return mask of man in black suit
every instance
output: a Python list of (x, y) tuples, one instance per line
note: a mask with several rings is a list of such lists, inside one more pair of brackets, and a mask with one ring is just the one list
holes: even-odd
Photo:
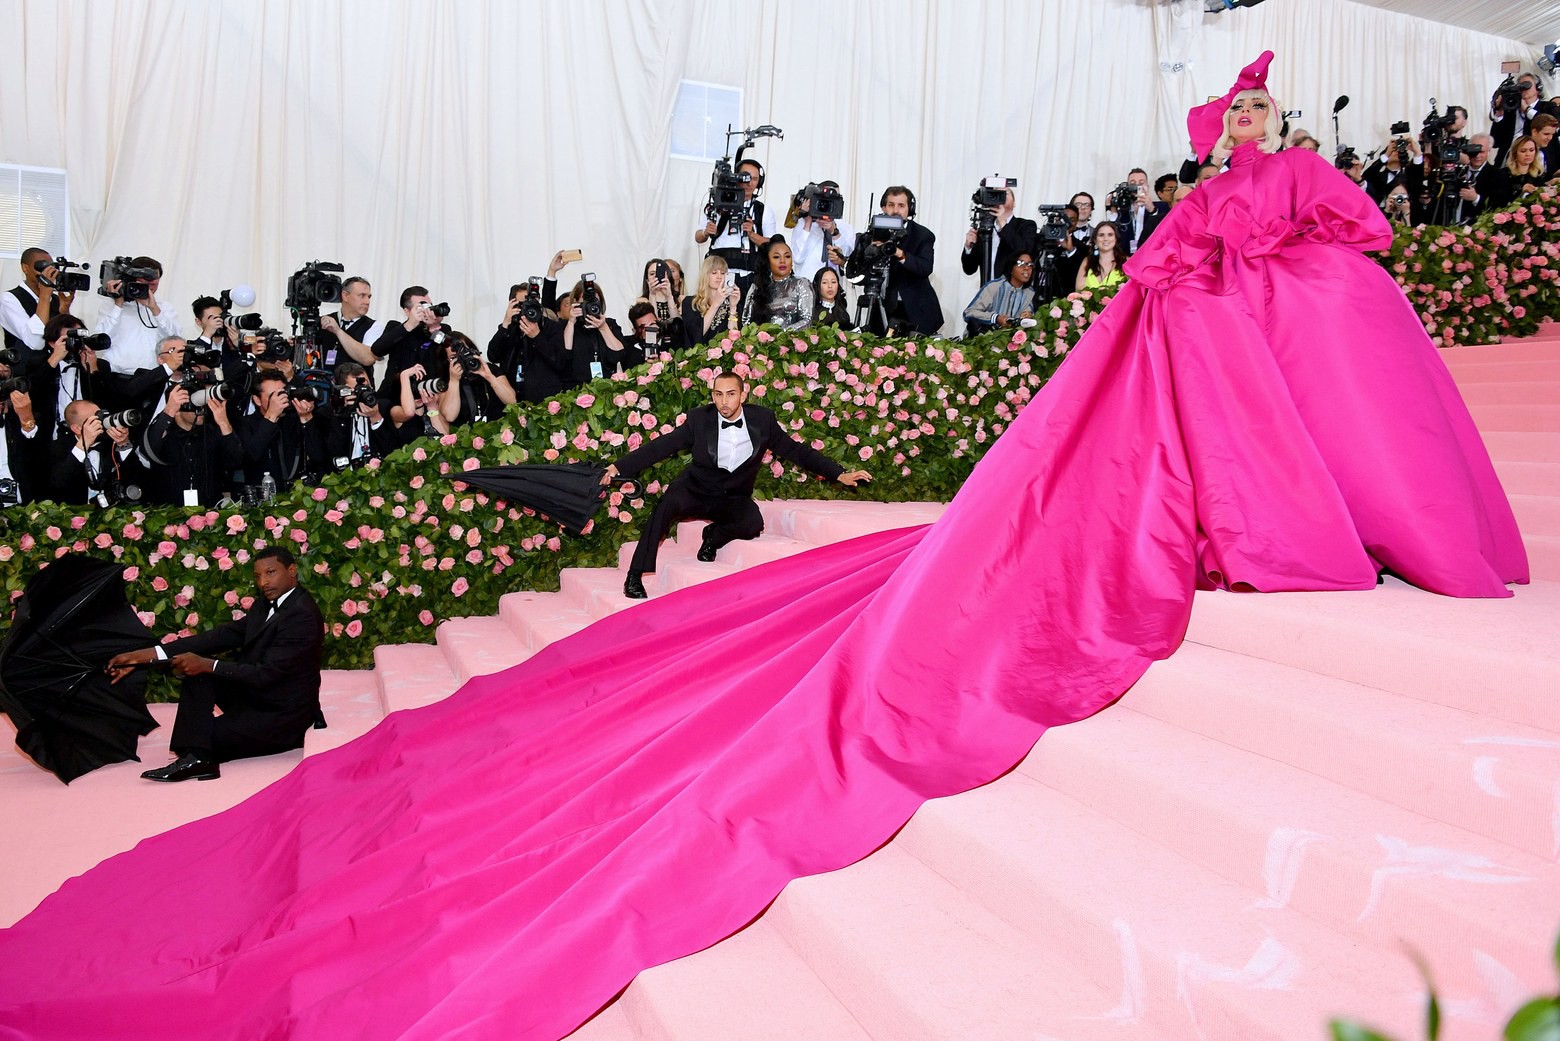
[[(908, 187), (898, 185), (887, 188), (880, 198), (880, 209), (885, 214), (906, 219), (906, 235), (890, 261), (885, 303), (889, 325), (900, 336), (909, 330), (922, 335), (933, 335), (944, 323), (944, 317), (937, 294), (930, 281), (934, 263), (935, 234), (914, 221), (916, 211), (915, 198)], [(847, 274), (854, 277), (863, 273), (864, 250), (858, 248), (849, 258)], [(869, 332), (882, 336), (885, 330), (869, 327)]]
[[(1127, 182), (1134, 190), (1133, 202), (1123, 212), (1113, 212), (1113, 218), (1117, 226), (1120, 241), (1129, 254), (1135, 253), (1170, 209), (1170, 202), (1150, 197), (1146, 172), (1140, 168), (1132, 168), (1127, 177)], [(1167, 179), (1163, 177), (1156, 184), (1156, 188)], [(1174, 175), (1166, 175), (1173, 183)]]
[(752, 493), (765, 450), (823, 477), (850, 486), (872, 479), (865, 470), (849, 471), (783, 431), (771, 410), (746, 403), (749, 389), (741, 376), (726, 370), (714, 379), (711, 404), (691, 412), (673, 432), (653, 439), (608, 467), (602, 481), (605, 486), (620, 476), (633, 477), (657, 463), (683, 451), (691, 451), (692, 461), (668, 486), (645, 526), (626, 576), (624, 594), (632, 600), (647, 597), (641, 575), (655, 571), (658, 547), (673, 523), (687, 519), (708, 519), (697, 559), (712, 563), (720, 547), (735, 539), (756, 539), (763, 529), (763, 519)]
[(1002, 277), (1011, 269), (1014, 259), (1021, 254), (1036, 256), (1037, 226), (1033, 220), (1014, 216), (1016, 201), (1014, 190), (1007, 188), (1005, 204), (992, 210), (995, 220), (993, 234), (983, 241), (978, 231), (972, 227), (966, 234), (960, 267), (967, 276), (981, 270), (982, 250), (986, 251), (993, 259), (990, 269), (992, 279)]
[[(49, 442), (34, 414), (31, 396), (18, 388), (0, 396), (0, 428), (4, 429), (0, 441), (0, 509), (32, 502), (39, 498), (39, 485), (47, 459)], [(0, 382), (8, 382), (13, 378), (11, 364), (0, 360)]]
[[(167, 659), (175, 672), (184, 678), (170, 749), (179, 757), (170, 765), (142, 773), (143, 778), (166, 782), (219, 778), (221, 762), (280, 753), (302, 747), (310, 725), (324, 726), (319, 704), (324, 620), (314, 600), (297, 582), (297, 562), (287, 549), (272, 545), (254, 555), (255, 580), (262, 598), (245, 617), (208, 631), (155, 647), (121, 653), (109, 661), (107, 671), (115, 683), (135, 667)], [(237, 650), (235, 659), (216, 659), (208, 655)]]

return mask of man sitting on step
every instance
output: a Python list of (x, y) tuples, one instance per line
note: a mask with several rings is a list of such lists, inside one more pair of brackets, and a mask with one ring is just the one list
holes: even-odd
[[(274, 754), (302, 747), (309, 726), (324, 727), (319, 701), (324, 622), (313, 597), (297, 584), (297, 561), (287, 549), (273, 545), (255, 553), (253, 567), (260, 596), (246, 616), (210, 630), (159, 646), (120, 653), (106, 667), (114, 683), (135, 667), (165, 660), (184, 678), (170, 748), (179, 757), (168, 766), (143, 772), (142, 778), (166, 782), (218, 779), (221, 761)], [(206, 657), (223, 651), (237, 651), (232, 660)]]
[(624, 595), (639, 600), (647, 596), (641, 575), (655, 571), (659, 544), (675, 522), (688, 519), (708, 520), (697, 559), (713, 562), (720, 547), (735, 539), (755, 539), (763, 531), (763, 518), (752, 495), (758, 471), (766, 450), (823, 477), (850, 486), (872, 479), (865, 470), (848, 471), (784, 431), (771, 410), (747, 403), (748, 387), (742, 376), (727, 370), (714, 377), (711, 404), (690, 412), (674, 432), (654, 438), (609, 466), (601, 483), (608, 484), (618, 477), (634, 477), (654, 464), (687, 450), (693, 460), (668, 486), (643, 529), (625, 580)]

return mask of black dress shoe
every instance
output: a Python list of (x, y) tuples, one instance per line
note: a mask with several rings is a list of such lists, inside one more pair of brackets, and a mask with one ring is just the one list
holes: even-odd
[(707, 528), (701, 541), (701, 545), (697, 553), (697, 559), (702, 562), (715, 562), (718, 548), (713, 542)]
[(645, 599), (648, 595), (639, 572), (629, 571), (624, 582), (624, 596), (631, 599)]
[(141, 777), (145, 779), (162, 782), (176, 782), (188, 780), (207, 780), (220, 778), (220, 768), (218, 763), (203, 758), (197, 755), (185, 754), (167, 766), (142, 772)]

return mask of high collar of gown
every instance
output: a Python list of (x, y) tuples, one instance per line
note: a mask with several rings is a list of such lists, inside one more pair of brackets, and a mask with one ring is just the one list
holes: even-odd
[(1243, 167), (1252, 164), (1265, 154), (1261, 150), (1257, 141), (1250, 141), (1238, 145), (1231, 154), (1228, 161), (1231, 168)]

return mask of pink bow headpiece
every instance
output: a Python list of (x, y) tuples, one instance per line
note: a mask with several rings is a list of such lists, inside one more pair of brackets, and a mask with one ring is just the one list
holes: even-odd
[(1235, 83), (1223, 97), (1191, 109), (1187, 118), (1190, 140), (1199, 158), (1205, 160), (1224, 132), (1224, 116), (1239, 91), (1254, 89), (1265, 90), (1268, 67), (1274, 56), (1272, 51), (1268, 50), (1241, 71)]

